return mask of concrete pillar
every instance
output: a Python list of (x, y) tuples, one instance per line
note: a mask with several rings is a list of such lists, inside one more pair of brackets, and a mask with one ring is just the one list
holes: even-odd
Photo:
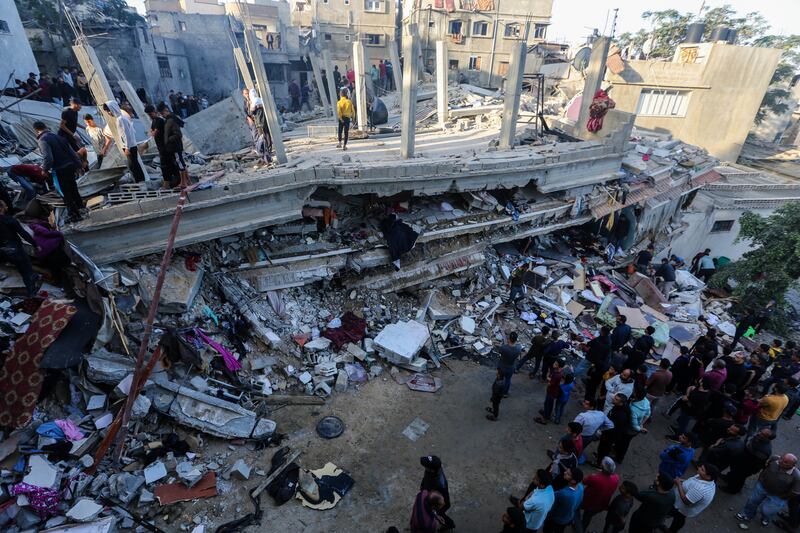
[(360, 39), (353, 43), (353, 55), (355, 78), (355, 99), (358, 125), (358, 129), (365, 132), (367, 128), (367, 110), (366, 71), (365, 53), (363, 44)]
[(417, 94), (417, 78), (419, 58), (416, 53), (418, 36), (417, 24), (411, 23), (404, 27), (403, 50), (404, 59), (403, 86), (401, 98), (402, 107), (401, 126), (401, 157), (408, 159), (414, 157), (416, 116), (415, 117)]
[(518, 118), (521, 92), (526, 60), (527, 50), (527, 44), (523, 41), (518, 41), (513, 44), (510, 56), (510, 62), (505, 86), (504, 109), (502, 119), (499, 142), (500, 149), (509, 149), (513, 147), (516, 125)]
[(236, 45), (233, 49), (236, 62), (240, 73), (246, 88), (250, 90), (254, 89), (255, 87), (249, 68), (247, 61), (241, 48)]
[(437, 93), (437, 108), (438, 120), (440, 127), (444, 128), (449, 117), (448, 104), (448, 54), (446, 44), (443, 40), (436, 41), (436, 71)]
[(273, 143), (278, 164), (285, 164), (287, 159), (282, 139), (282, 135), (275, 102), (272, 95), (260, 49), (260, 45), (252, 29), (248, 28), (244, 32), (245, 41), (249, 54), (260, 96), (263, 101), (264, 109)]
[(332, 114), (331, 104), (328, 100), (325, 94), (323, 84), (323, 80), (320, 65), (320, 59), (317, 55), (313, 53), (309, 55), (315, 80), (318, 88), (321, 104), (330, 117)]
[(585, 80), (581, 105), (578, 121), (576, 125), (576, 136), (582, 138), (586, 138), (591, 135), (586, 127), (589, 117), (589, 110), (595, 93), (600, 89), (604, 77), (606, 62), (608, 56), (610, 45), (610, 39), (607, 37), (601, 37), (594, 42), (588, 65), (585, 71)]
[(322, 52), (322, 59), (326, 73), (326, 76), (332, 108), (334, 122), (338, 124), (337, 107), (338, 102), (334, 75), (333, 74), (334, 70), (329, 51), (325, 48)]
[(391, 38), (389, 46), (389, 55), (392, 65), (393, 77), (396, 90), (400, 91), (402, 87), (402, 74), (400, 64), (397, 42)]

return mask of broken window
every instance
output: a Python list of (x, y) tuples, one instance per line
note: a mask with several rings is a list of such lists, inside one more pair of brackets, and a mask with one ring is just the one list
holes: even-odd
[(504, 77), (507, 75), (509, 66), (509, 62), (507, 61), (501, 61), (498, 66), (498, 75)]
[(384, 9), (382, 0), (365, 0), (365, 11), (370, 12), (384, 12)]
[(643, 89), (640, 94), (636, 114), (642, 116), (685, 117), (689, 99), (691, 91), (670, 90), (662, 89)]
[(732, 229), (734, 224), (734, 220), (718, 220), (720, 221), (715, 221), (711, 230), (711, 233), (717, 233), (730, 232)]
[(460, 35), (462, 32), (462, 28), (463, 22), (460, 20), (454, 20), (449, 22), (448, 33), (452, 35)]
[(520, 25), (515, 23), (505, 25), (504, 37), (509, 38), (516, 38), (520, 37)]
[(0, 19), (0, 33), (10, 34), (10, 29), (7, 21)]
[(284, 82), (286, 78), (285, 77), (285, 72), (284, 65), (280, 64), (274, 64), (264, 63), (267, 76), (269, 82)]
[(545, 39), (546, 37), (547, 25), (545, 24), (535, 24), (534, 27), (534, 38), (539, 39)]
[(185, 22), (184, 21), (180, 21), (178, 22), (179, 26), (179, 30), (182, 32), (186, 32), (187, 30), (187, 26)]
[(477, 21), (473, 23), (472, 32), (472, 36), (488, 36), (488, 22), (483, 22)]
[(382, 41), (383, 35), (377, 34), (366, 34), (366, 44), (374, 46), (383, 44), (382, 43)]
[(170, 65), (168, 56), (162, 55), (157, 55), (157, 61), (160, 73), (161, 78), (172, 78), (172, 73)]
[(468, 69), (471, 70), (480, 70), (481, 66), (481, 57), (479, 56), (470, 56)]
[(452, 60), (452, 59), (448, 61), (448, 68), (451, 70), (458, 70), (459, 66), (459, 61), (457, 60)]

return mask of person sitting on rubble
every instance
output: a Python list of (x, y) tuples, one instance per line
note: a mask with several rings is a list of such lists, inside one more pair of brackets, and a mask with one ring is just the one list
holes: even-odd
[(24, 250), (21, 238), (38, 250), (36, 242), (32, 236), (22, 227), (18, 220), (8, 214), (8, 206), (0, 200), (0, 259), (14, 265), (22, 278), (26, 288), (28, 297), (36, 294), (37, 277), (33, 271), (30, 259)]
[(655, 272), (655, 276), (662, 279), (658, 284), (658, 288), (664, 296), (665, 298), (669, 299), (669, 295), (675, 285), (676, 278), (675, 269), (666, 257), (661, 259), (661, 264)]
[(374, 129), (378, 125), (386, 124), (388, 121), (388, 111), (386, 106), (380, 98), (371, 96), (368, 102), (369, 112), (368, 117), (369, 127)]
[(255, 149), (261, 158), (263, 162), (268, 164), (272, 162), (271, 154), (273, 145), (270, 131), (267, 120), (263, 102), (255, 89), (251, 89), (249, 93), (249, 117), (253, 124), (253, 130), (252, 131)]
[(135, 182), (140, 183), (145, 181), (145, 176), (138, 157), (138, 146), (136, 142), (136, 138), (135, 131), (132, 120), (128, 115), (123, 112), (118, 103), (114, 99), (103, 104), (102, 109), (108, 116), (109, 120), (114, 120), (116, 125), (118, 135), (122, 150), (126, 158), (127, 166), (133, 177)]
[(510, 278), (510, 289), (509, 304), (514, 305), (519, 300), (524, 298), (525, 294), (525, 277), (530, 268), (530, 264), (526, 262), (515, 269)]

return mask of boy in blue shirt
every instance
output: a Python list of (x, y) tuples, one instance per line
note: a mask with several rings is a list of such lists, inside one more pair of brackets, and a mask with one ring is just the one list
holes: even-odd
[(659, 467), (659, 472), (667, 475), (674, 479), (682, 477), (690, 464), (695, 451), (693, 447), (694, 439), (694, 435), (687, 433), (679, 435), (679, 444), (673, 445), (662, 451), (659, 457), (661, 460)]

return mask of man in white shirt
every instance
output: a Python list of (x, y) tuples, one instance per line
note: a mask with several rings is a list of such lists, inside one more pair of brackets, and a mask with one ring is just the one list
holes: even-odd
[(109, 120), (115, 120), (122, 150), (127, 160), (127, 166), (134, 178), (135, 182), (140, 183), (145, 181), (145, 175), (139, 161), (135, 132), (132, 120), (128, 114), (122, 111), (119, 105), (116, 101), (112, 100), (103, 104), (102, 108), (109, 116)]
[(708, 507), (714, 498), (716, 489), (715, 482), (720, 472), (714, 465), (710, 464), (700, 464), (697, 468), (697, 475), (686, 480), (675, 479), (675, 504), (670, 514), (673, 518), (669, 528), (670, 533), (678, 532), (685, 524), (686, 519), (698, 516), (704, 509)]
[(607, 415), (613, 406), (613, 402), (615, 395), (622, 394), (629, 399), (633, 392), (635, 382), (632, 376), (630, 369), (625, 369), (619, 374), (607, 380), (605, 384), (607, 392), (605, 400), (604, 411)]

